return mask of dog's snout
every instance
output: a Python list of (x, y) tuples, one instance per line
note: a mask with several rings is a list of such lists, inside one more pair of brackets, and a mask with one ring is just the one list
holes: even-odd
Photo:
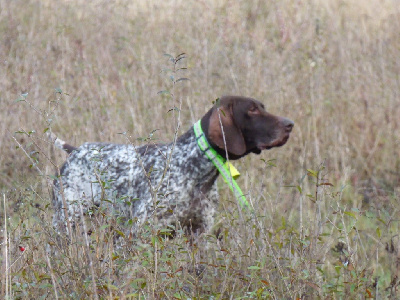
[(294, 126), (294, 122), (292, 120), (285, 118), (284, 118), (283, 122), (284, 128), (285, 126), (286, 131), (290, 132)]

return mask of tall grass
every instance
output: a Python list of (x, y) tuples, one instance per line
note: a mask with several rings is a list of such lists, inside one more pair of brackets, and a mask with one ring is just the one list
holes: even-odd
[[(206, 299), (335, 299), (398, 298), (400, 258), (399, 224), (400, 162), (400, 38), (400, 8), (395, 0), (377, 1), (224, 1), (68, 1), (0, 0), (0, 135), (0, 165), (2, 252), (1, 297), (28, 299), (36, 298)], [(246, 95), (262, 100), (270, 112), (293, 119), (296, 124), (288, 144), (281, 148), (243, 158), (237, 165), (243, 175), (238, 184), (248, 193), (255, 212), (240, 216), (235, 201), (221, 180), (218, 224), (222, 230), (222, 240), (204, 235), (192, 243), (192, 238), (179, 231), (174, 239), (168, 239), (146, 223), (136, 237), (123, 235), (128, 225), (103, 210), (90, 223), (80, 224), (85, 234), (66, 239), (52, 230), (51, 180), (57, 169), (66, 158), (65, 154), (54, 150), (45, 137), (45, 131), (51, 130), (75, 146), (91, 140), (125, 143), (127, 136), (138, 145), (149, 136), (159, 142), (172, 142), (176, 129), (182, 134), (211, 107), (212, 101), (224, 94)], [(173, 97), (158, 91), (171, 90), (170, 63), (164, 53), (175, 55), (186, 52), (184, 76), (191, 80), (175, 84)], [(180, 106), (179, 129), (171, 109)], [(117, 249), (113, 241), (117, 234), (125, 246)]]

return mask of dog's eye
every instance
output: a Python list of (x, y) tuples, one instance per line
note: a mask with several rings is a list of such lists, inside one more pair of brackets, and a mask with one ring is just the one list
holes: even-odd
[(254, 114), (255, 113), (259, 113), (259, 108), (256, 106), (252, 106), (251, 108), (250, 106), (249, 113), (253, 113)]

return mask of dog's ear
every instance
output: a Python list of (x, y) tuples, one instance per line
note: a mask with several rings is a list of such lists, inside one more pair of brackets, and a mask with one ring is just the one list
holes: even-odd
[[(212, 142), (220, 148), (226, 150), (230, 153), (239, 156), (243, 155), (246, 151), (246, 146), (244, 138), (241, 131), (235, 123), (233, 112), (233, 104), (232, 102), (227, 105), (220, 106), (216, 105), (213, 109), (211, 115), (209, 123), (208, 132), (208, 136)], [(223, 140), (225, 135), (225, 141)], [(222, 132), (223, 129), (224, 135)]]

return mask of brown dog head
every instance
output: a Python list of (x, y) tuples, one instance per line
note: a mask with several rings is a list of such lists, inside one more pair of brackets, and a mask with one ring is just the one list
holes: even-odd
[(215, 150), (225, 158), (228, 151), (229, 158), (234, 160), (253, 152), (259, 154), (263, 150), (284, 145), (287, 141), (295, 122), (288, 119), (270, 114), (265, 109), (263, 104), (255, 99), (237, 96), (224, 96), (218, 100), (214, 106), (203, 118), (201, 122), (202, 127), (207, 139)]

